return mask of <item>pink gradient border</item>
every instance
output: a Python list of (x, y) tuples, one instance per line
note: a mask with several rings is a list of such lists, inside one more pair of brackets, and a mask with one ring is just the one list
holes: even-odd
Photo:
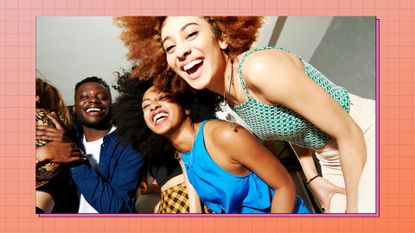
[(376, 113), (376, 145), (375, 151), (376, 165), (376, 213), (342, 214), (338, 213), (334, 214), (322, 214), (324, 213), (316, 214), (38, 214), (39, 217), (158, 217), (162, 218), (179, 217), (205, 217), (209, 218), (216, 217), (300, 217), (298, 218), (307, 217), (380, 217), (380, 198), (379, 194), (380, 186), (379, 178), (380, 174), (380, 134), (379, 136), (380, 128), (380, 80), (379, 82), (380, 74), (380, 19), (376, 18), (375, 23), (375, 79)]

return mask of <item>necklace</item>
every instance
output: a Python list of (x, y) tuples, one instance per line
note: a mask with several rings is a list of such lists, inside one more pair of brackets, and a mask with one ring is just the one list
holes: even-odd
[[(235, 119), (230, 113), (228, 101), (226, 97), (226, 86), (224, 89), (223, 99), (225, 99), (221, 103), (222, 110), (225, 111), (226, 115), (225, 117), (228, 122), (230, 123), (231, 127), (233, 127), (233, 123), (235, 120)], [(230, 59), (231, 70), (229, 76), (228, 75), (229, 82), (228, 93), (230, 93), (233, 82), (233, 59)]]
[[(233, 59), (230, 59), (231, 70), (229, 76), (228, 75), (229, 82), (228, 93), (230, 93), (232, 84), (233, 82)], [(226, 92), (226, 86), (224, 89), (224, 95), (223, 93), (224, 101), (227, 105)]]
[[(193, 149), (194, 147), (197, 134), (196, 133), (196, 125), (197, 124), (193, 123), (193, 131), (194, 129), (193, 136), (193, 141), (192, 146), (190, 152), (189, 163), (186, 163), (183, 159), (183, 161), (185, 165), (190, 166), (192, 163), (193, 153)], [(174, 157), (179, 160), (182, 160), (182, 152), (181, 152), (178, 150), (177, 149)]]

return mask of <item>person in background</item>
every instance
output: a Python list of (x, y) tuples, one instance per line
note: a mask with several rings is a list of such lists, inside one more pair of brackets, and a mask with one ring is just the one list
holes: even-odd
[[(68, 110), (65, 105), (59, 90), (52, 85), (41, 78), (36, 78), (36, 127), (37, 131), (36, 138), (36, 147), (37, 151), (47, 150), (47, 144), (52, 142), (61, 141), (70, 142), (69, 138), (65, 136), (63, 132), (72, 126), (71, 117)], [(71, 160), (67, 161), (56, 160), (43, 156), (42, 153), (36, 153), (36, 213), (52, 213), (54, 208), (62, 199), (71, 183), (68, 167), (66, 163), (81, 159), (80, 152), (75, 150), (78, 156), (74, 156)], [(44, 129), (50, 132), (48, 136), (44, 134)], [(54, 157), (59, 157), (59, 151)]]
[[(73, 164), (70, 169), (72, 178), (80, 194), (79, 213), (130, 213), (134, 212), (135, 194), (142, 171), (143, 161), (141, 154), (130, 146), (122, 145), (119, 138), (116, 133), (116, 128), (112, 123), (112, 104), (110, 88), (104, 80), (96, 77), (88, 77), (76, 84), (75, 91), (75, 100), (74, 111), (77, 123), (72, 134), (73, 139), (78, 145), (87, 159)], [(68, 159), (74, 155), (70, 153), (66, 153)], [(62, 148), (62, 145), (58, 145), (54, 148)]]

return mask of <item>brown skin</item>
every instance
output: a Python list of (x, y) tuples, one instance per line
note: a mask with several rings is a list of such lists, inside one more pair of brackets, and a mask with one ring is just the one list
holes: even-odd
[(85, 158), (79, 148), (76, 148), (76, 145), (72, 143), (66, 143), (54, 141), (52, 141), (44, 146), (36, 149), (36, 159), (39, 161), (43, 161), (47, 160), (52, 162), (61, 163), (68, 163), (76, 161), (85, 159)]
[(52, 121), (55, 125), (55, 127), (41, 126), (36, 127), (36, 139), (47, 140), (51, 141), (44, 146), (36, 149), (36, 161), (43, 161), (47, 160), (52, 162), (63, 163), (68, 163), (76, 161), (85, 159), (85, 158), (79, 148), (78, 149), (74, 143), (63, 142), (65, 141), (65, 133), (64, 129), (58, 120), (48, 115), (48, 116)]
[[(242, 77), (248, 92), (255, 99), (265, 104), (273, 106), (281, 104), (297, 113), (336, 140), (340, 154), (341, 165), (344, 176), (347, 200), (347, 213), (357, 213), (357, 192), (359, 180), (366, 161), (366, 147), (362, 131), (348, 114), (343, 110), (339, 104), (318, 85), (305, 75), (304, 68), (297, 57), (284, 51), (268, 50), (262, 50), (251, 54), (245, 61), (242, 70)], [(234, 105), (244, 103), (247, 99), (238, 78), (233, 78), (233, 83), (229, 82), (229, 77), (238, 77), (238, 65), (243, 53), (233, 58), (234, 62), (230, 62), (231, 58), (227, 52), (228, 45), (227, 34), (216, 38), (209, 23), (202, 18), (194, 17), (172, 17), (166, 19), (161, 30), (161, 40), (165, 41), (163, 45), (166, 51), (166, 59), (169, 67), (191, 86), (197, 90), (208, 89), (220, 95), (226, 94), (229, 104)], [(191, 72), (187, 72), (182, 68), (186, 65), (199, 60), (203, 60), (199, 68)], [(303, 170), (310, 166), (310, 159), (303, 160), (311, 155), (299, 156)], [(325, 190), (317, 189), (323, 197)], [(311, 175), (312, 171), (304, 171)]]
[[(111, 124), (108, 122), (111, 106), (111, 99), (107, 89), (103, 85), (92, 82), (88, 82), (79, 87), (75, 94), (75, 103), (74, 110), (76, 113), (78, 120), (82, 123), (85, 136), (87, 141), (95, 141), (107, 135), (111, 128)], [(64, 130), (57, 120), (53, 119), (56, 128), (50, 127), (37, 127), (36, 139), (40, 139), (53, 140), (45, 146), (37, 149), (36, 153), (36, 157), (38, 161), (49, 160), (56, 162), (62, 162), (66, 163), (85, 159), (80, 151), (75, 144), (63, 142), (64, 138)], [(96, 113), (87, 113), (86, 110), (91, 107), (98, 108), (102, 111)]]
[[(273, 154), (260, 144), (255, 137), (242, 127), (238, 125), (231, 126), (228, 122), (217, 120), (212, 120), (207, 123), (204, 128), (205, 142), (206, 147), (213, 160), (223, 169), (237, 176), (242, 176), (252, 172), (256, 174), (272, 188), (276, 191), (271, 204), (271, 213), (292, 213), (295, 199), (295, 186), (288, 172), (279, 161), (275, 158)], [(180, 151), (186, 152), (191, 150), (196, 135), (201, 123), (193, 123), (188, 114), (190, 114), (177, 103), (170, 99), (164, 98), (158, 98), (160, 92), (152, 87), (143, 96), (144, 101), (143, 108), (145, 120), (150, 129), (154, 132), (165, 137)], [(161, 109), (169, 115), (162, 124), (154, 125), (151, 117), (153, 111), (159, 111)]]
[[(77, 90), (75, 94), (75, 100), (74, 111), (76, 114), (78, 121), (82, 123), (83, 127), (84, 134), (87, 141), (94, 141), (99, 139), (107, 135), (111, 128), (111, 125), (108, 120), (110, 112), (111, 106), (111, 99), (107, 89), (101, 84), (93, 82), (88, 82), (81, 85)], [(99, 108), (101, 112), (93, 113), (87, 113), (87, 108)]]
[(53, 117), (49, 115), (46, 116), (54, 123), (55, 127), (56, 128), (45, 126), (36, 126), (36, 140), (43, 140), (54, 141), (63, 142), (65, 138), (65, 131), (63, 127), (61, 125), (58, 120)]
[(206, 146), (214, 161), (225, 170), (235, 175), (242, 176), (252, 172), (259, 176), (266, 183), (276, 191), (272, 202), (271, 213), (292, 213), (295, 199), (295, 186), (288, 172), (275, 156), (259, 143), (255, 137), (245, 129), (239, 125), (231, 126), (228, 122), (222, 121), (211, 121), (206, 124), (205, 129), (205, 140)]
[(346, 213), (356, 213), (358, 204), (357, 201), (357, 190), (359, 181), (366, 159), (366, 147), (362, 131), (346, 111), (330, 96), (317, 84), (304, 74), (304, 70), (298, 60), (292, 55), (282, 51), (264, 50), (253, 54), (247, 58), (242, 70), (248, 91), (254, 93), (253, 97), (264, 103), (271, 105), (276, 105), (281, 104), (301, 115), (324, 132), (333, 137), (336, 141), (339, 149), (341, 165), (345, 182), (347, 201)]

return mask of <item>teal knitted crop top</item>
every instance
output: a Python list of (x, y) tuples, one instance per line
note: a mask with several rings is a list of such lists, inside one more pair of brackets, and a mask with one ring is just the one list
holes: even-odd
[[(301, 116), (289, 109), (281, 105), (277, 105), (273, 106), (264, 104), (256, 100), (250, 96), (244, 83), (242, 73), (242, 66), (246, 58), (251, 54), (256, 51), (267, 49), (274, 49), (285, 50), (281, 48), (273, 47), (262, 47), (253, 49), (247, 52), (240, 61), (238, 69), (238, 73), (241, 85), (247, 97), (247, 101), (239, 105), (232, 106), (232, 108), (246, 123), (253, 132), (262, 140), (280, 140), (287, 141), (306, 148), (318, 148), (326, 144), (332, 138), (320, 130)], [(323, 88), (348, 112), (350, 108), (349, 97), (348, 91), (344, 88), (335, 85), (320, 72), (306, 61), (299, 57), (300, 61), (303, 63), (306, 75), (313, 80)]]

